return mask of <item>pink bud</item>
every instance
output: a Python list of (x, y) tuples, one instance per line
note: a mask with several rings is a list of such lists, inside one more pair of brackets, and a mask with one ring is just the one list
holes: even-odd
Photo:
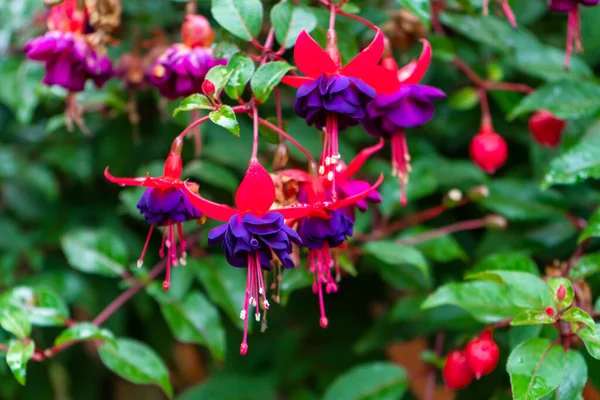
[(552, 306), (548, 306), (545, 310), (545, 312), (549, 317), (553, 317), (556, 313), (556, 311)]
[(182, 40), (184, 44), (190, 47), (208, 47), (214, 42), (214, 33), (208, 20), (201, 15), (187, 15), (183, 24), (182, 23), (181, 32)]
[(442, 371), (443, 378), (447, 388), (453, 390), (465, 388), (472, 382), (474, 375), (468, 363), (465, 351), (453, 351), (448, 356)]
[(529, 120), (529, 129), (535, 141), (542, 146), (552, 148), (557, 147), (560, 142), (562, 134), (566, 124), (565, 121), (557, 118), (551, 113), (542, 109), (533, 114)]
[(470, 154), (472, 159), (477, 166), (484, 171), (490, 174), (492, 174), (506, 162), (508, 155), (508, 149), (505, 140), (499, 135), (492, 131), (482, 131), (475, 136), (474, 136), (470, 144)]
[(202, 84), (202, 90), (205, 95), (209, 97), (213, 97), (216, 89), (214, 85), (210, 80), (207, 79), (206, 78)]
[(556, 292), (556, 296), (559, 301), (563, 301), (565, 299), (566, 295), (566, 291), (565, 287), (561, 284), (557, 290)]
[(468, 343), (465, 352), (469, 365), (475, 376), (478, 380), (482, 376), (491, 373), (497, 365), (499, 358), (499, 348), (492, 338), (481, 337), (479, 338), (475, 338)]

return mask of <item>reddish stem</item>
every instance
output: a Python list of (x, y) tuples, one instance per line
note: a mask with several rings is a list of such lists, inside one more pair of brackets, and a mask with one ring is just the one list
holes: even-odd
[(491, 114), (487, 97), (487, 90), (480, 88), (478, 91), (478, 95), (480, 99), (481, 112), (482, 114), (481, 123), (482, 131), (484, 127), (489, 130), (493, 131)]
[(503, 82), (497, 82), (483, 79), (476, 74), (471, 67), (459, 58), (455, 57), (452, 61), (453, 65), (462, 72), (479, 88), (487, 90), (497, 90), (518, 92), (525, 93), (531, 93), (535, 90), (529, 86), (524, 84)]
[(259, 131), (258, 126), (259, 122), (258, 111), (256, 106), (252, 107), (253, 129), (253, 144), (251, 160), (257, 160), (258, 148), (258, 143)]
[(462, 231), (480, 229), (486, 226), (486, 221), (483, 217), (478, 219), (463, 221), (421, 234), (406, 238), (397, 240), (396, 243), (403, 245), (411, 245), (427, 241), (450, 234)]

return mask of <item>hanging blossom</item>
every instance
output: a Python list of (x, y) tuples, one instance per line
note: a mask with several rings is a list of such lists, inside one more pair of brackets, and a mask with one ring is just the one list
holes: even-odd
[(175, 99), (179, 97), (186, 97), (193, 94), (202, 92), (202, 84), (208, 71), (215, 66), (227, 64), (227, 59), (214, 59), (210, 45), (214, 42), (214, 33), (208, 20), (200, 15), (187, 15), (181, 29), (181, 35), (183, 43), (177, 43), (172, 45), (156, 59), (148, 74), (148, 81), (159, 90), (162, 96), (171, 99)]
[[(165, 248), (167, 249), (166, 262), (166, 275), (163, 285), (163, 290), (168, 290), (170, 286), (171, 266), (177, 267), (179, 263), (186, 265), (186, 245), (183, 233), (182, 222), (202, 218), (202, 213), (195, 208), (189, 200), (184, 189), (198, 192), (198, 185), (188, 183), (187, 186), (180, 180), (182, 172), (182, 161), (181, 157), (182, 139), (178, 137), (173, 143), (171, 150), (165, 162), (162, 176), (156, 177), (120, 178), (115, 177), (110, 174), (107, 167), (105, 171), (105, 176), (109, 181), (124, 186), (141, 186), (147, 188), (138, 203), (137, 208), (151, 226), (137, 265), (141, 267), (153, 230), (155, 226), (163, 227), (162, 242), (159, 254), (161, 258), (165, 258)], [(179, 258), (177, 249), (179, 243)]]
[(25, 46), (24, 50), (27, 57), (32, 60), (45, 63), (46, 73), (42, 82), (47, 85), (59, 85), (72, 92), (83, 91), (86, 80), (91, 79), (97, 87), (101, 87), (114, 74), (109, 57), (99, 55), (87, 41), (84, 33), (87, 21), (87, 11), (78, 9), (76, 0), (66, 0), (62, 4), (55, 6), (50, 10), (47, 22), (49, 31), (42, 36), (30, 40)]
[[(340, 155), (338, 148), (338, 133), (348, 127), (358, 125), (367, 115), (366, 111), (367, 105), (377, 95), (371, 83), (383, 85), (385, 77), (379, 76), (374, 72), (383, 53), (384, 43), (383, 34), (378, 29), (372, 43), (342, 68), (339, 52), (337, 48), (335, 31), (330, 29), (327, 34), (328, 42), (325, 51), (303, 30), (299, 35), (294, 48), (294, 59), (298, 70), (307, 76), (285, 76), (283, 82), (298, 89), (295, 102), (295, 113), (305, 119), (307, 123), (325, 131), (325, 137), (319, 172), (332, 182), (334, 178), (334, 170), (341, 168), (338, 162)], [(337, 188), (333, 182), (333, 200), (335, 200)]]
[(568, 22), (565, 61), (565, 68), (569, 69), (571, 56), (574, 46), (576, 51), (583, 51), (579, 5), (588, 6), (596, 6), (600, 1), (600, 0), (550, 0), (549, 9), (559, 12), (568, 13)]
[(275, 200), (275, 186), (269, 174), (258, 161), (252, 160), (244, 178), (236, 192), (235, 201), (236, 209), (206, 200), (195, 192), (193, 187), (187, 187), (186, 192), (188, 199), (194, 207), (208, 217), (226, 223), (210, 231), (208, 236), (210, 245), (221, 243), (223, 251), (229, 264), (238, 268), (247, 268), (247, 276), (245, 296), (240, 318), (244, 321), (244, 332), (239, 354), (245, 355), (248, 350), (247, 338), (249, 313), (250, 306), (255, 308), (255, 319), (260, 321), (260, 308), (269, 309), (262, 270), (270, 271), (273, 253), (286, 269), (294, 268), (294, 263), (291, 258), (292, 243), (301, 244), (300, 236), (285, 224), (285, 218), (298, 219), (311, 213), (326, 216), (325, 212), (305, 205), (298, 205), (270, 210)]
[[(301, 184), (297, 197), (300, 202), (310, 204), (315, 208), (327, 211), (327, 219), (319, 215), (311, 215), (298, 220), (296, 228), (304, 246), (308, 248), (308, 255), (307, 268), (313, 275), (313, 292), (318, 295), (320, 314), (319, 320), (321, 327), (326, 328), (328, 324), (324, 303), (324, 293), (329, 294), (338, 290), (338, 283), (341, 276), (338, 258), (338, 250), (349, 237), (353, 236), (355, 207), (364, 212), (367, 208), (367, 202), (379, 203), (382, 198), (376, 190), (383, 180), (383, 176), (372, 186), (366, 181), (352, 179), (353, 175), (357, 172), (371, 155), (382, 148), (384, 141), (380, 141), (377, 145), (363, 150), (347, 167), (341, 162), (342, 168), (336, 172), (339, 191), (339, 197), (336, 201), (332, 201), (332, 182), (322, 176), (312, 177), (303, 171), (293, 170), (284, 171), (284, 175), (292, 178)], [(335, 267), (336, 277), (332, 275), (331, 270)], [(289, 221), (291, 225), (297, 221)]]
[(381, 84), (374, 84), (378, 96), (367, 107), (367, 117), (363, 122), (363, 126), (369, 134), (391, 140), (392, 156), (392, 174), (398, 177), (401, 188), (401, 202), (404, 206), (407, 202), (405, 189), (410, 171), (410, 156), (407, 145), (404, 130), (406, 128), (418, 127), (430, 121), (434, 115), (434, 100), (444, 98), (445, 94), (437, 88), (418, 84), (427, 71), (432, 55), (431, 48), (428, 42), (423, 39), (423, 50), (418, 61), (413, 61), (400, 70), (392, 57), (384, 58), (378, 70), (379, 74), (389, 78)]

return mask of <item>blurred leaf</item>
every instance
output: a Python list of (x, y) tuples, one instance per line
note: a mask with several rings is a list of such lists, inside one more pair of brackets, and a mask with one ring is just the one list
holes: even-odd
[(422, 306), (423, 310), (449, 304), (458, 306), (464, 309), (471, 314), (474, 318), (483, 323), (491, 323), (499, 321), (503, 319), (515, 317), (523, 310), (512, 303), (505, 289), (500, 285), (496, 283), (487, 281), (472, 281), (474, 282), (454, 283), (439, 286), (434, 293), (429, 296)]
[(530, 339), (513, 350), (510, 355), (507, 364), (507, 370), (510, 376), (513, 398), (516, 400), (522, 400), (537, 399), (551, 392), (559, 386), (565, 373), (565, 356), (561, 346), (552, 346), (549, 340), (545, 339)]
[(583, 398), (582, 393), (588, 379), (588, 370), (585, 359), (580, 352), (573, 350), (569, 350), (566, 354), (566, 359), (565, 374), (563, 379), (555, 394), (549, 394), (541, 400), (553, 400), (557, 399), (564, 400), (579, 400)]
[(524, 272), (536, 275), (539, 275), (539, 271), (537, 266), (531, 258), (525, 254), (521, 253), (500, 252), (498, 253), (492, 254), (480, 260), (470, 272), (472, 273), (486, 271), (502, 270), (511, 271), (517, 271)]
[(414, 247), (405, 246), (399, 245), (392, 241), (382, 241), (368, 242), (363, 248), (364, 252), (371, 255), (386, 265), (379, 264), (373, 265), (381, 274), (384, 279), (393, 285), (408, 279), (423, 288), (428, 288), (431, 284), (431, 278), (428, 264), (422, 253)]
[(600, 272), (600, 253), (593, 253), (591, 254), (587, 254), (577, 260), (577, 262), (574, 267), (570, 269), (569, 274), (570, 279), (577, 280), (586, 278), (596, 273)]
[(126, 270), (124, 264), (126, 261), (126, 248), (123, 242), (117, 237), (105, 231), (99, 231), (84, 229), (71, 232), (63, 236), (61, 240), (61, 246), (70, 265), (74, 268), (83, 272), (96, 274), (109, 277), (120, 277)]
[(236, 118), (235, 113), (231, 107), (227, 105), (221, 105), (218, 110), (212, 111), (209, 114), (211, 121), (220, 126), (228, 130), (236, 136), (240, 136), (240, 129)]
[(455, 46), (452, 40), (445, 36), (433, 35), (428, 38), (430, 42), (432, 49), (432, 56), (436, 59), (445, 62), (450, 62), (456, 57), (456, 53)]
[(89, 322), (80, 322), (71, 326), (65, 330), (55, 339), (54, 346), (57, 347), (69, 342), (75, 342), (91, 340), (99, 340), (107, 343), (110, 345), (116, 346), (116, 341), (114, 335), (109, 330), (101, 328)]
[(27, 337), (31, 334), (31, 324), (26, 313), (21, 309), (15, 306), (10, 305), (0, 309), (0, 326), (5, 330), (15, 335), (20, 339), (23, 339)]
[(135, 384), (154, 384), (160, 387), (171, 400), (173, 397), (173, 389), (169, 380), (169, 374), (167, 368), (155, 352), (148, 346), (140, 342), (130, 339), (121, 338), (117, 340), (116, 346), (106, 343), (98, 348), (98, 353), (104, 365), (110, 370), (121, 377)]
[(547, 315), (545, 311), (529, 310), (525, 310), (512, 320), (510, 325), (515, 326), (528, 325), (547, 324), (551, 324), (555, 322), (555, 318)]
[(363, 364), (355, 367), (336, 378), (326, 391), (322, 400), (356, 400), (363, 399), (396, 400), (402, 398), (408, 386), (408, 379), (405, 370), (397, 365), (387, 362), (374, 362), (367, 364)]
[(389, 312), (389, 317), (392, 322), (394, 322), (413, 319), (417, 317), (422, 313), (421, 306), (427, 297), (423, 295), (417, 295), (415, 296), (409, 296), (403, 297), (397, 301), (397, 302)]
[(186, 164), (183, 170), (183, 176), (188, 177), (192, 177), (204, 182), (233, 193), (236, 191), (239, 184), (239, 181), (235, 174), (223, 167), (205, 160), (195, 160)]
[(6, 361), (15, 378), (21, 385), (25, 386), (27, 373), (27, 364), (34, 353), (35, 349), (35, 344), (32, 340), (28, 340), (26, 344), (24, 341), (13, 341), (9, 346), (6, 357)]
[(41, 81), (44, 73), (44, 66), (40, 63), (36, 63), (25, 60), (17, 56), (4, 56), (0, 58), (0, 76), (11, 77), (11, 79), (6, 79), (0, 87), (0, 101), (8, 106), (15, 113), (17, 120), (23, 124), (30, 123), (34, 112), (39, 102), (38, 94), (36, 88), (41, 85)]
[[(423, 253), (428, 258), (434, 261), (442, 263), (446, 263), (457, 260), (467, 260), (468, 256), (467, 255), (458, 242), (452, 235), (446, 235), (416, 244), (415, 247)], [(430, 228), (422, 227), (416, 227), (404, 232), (398, 236), (398, 239), (408, 239), (413, 236), (427, 232), (432, 230)]]
[(513, 326), (509, 331), (509, 346), (511, 350), (515, 348), (525, 341), (530, 339), (539, 337), (542, 329), (542, 325), (524, 325), (522, 326)]
[[(259, 132), (264, 139), (270, 143), (277, 144), (279, 143), (279, 134), (274, 130), (264, 125), (260, 124), (259, 127)], [(277, 117), (269, 117), (265, 119), (272, 124), (277, 126)], [(287, 132), (287, 122), (282, 120), (282, 129)], [(284, 4), (286, 3), (281, 3)]]
[(273, 400), (276, 398), (275, 391), (275, 387), (266, 379), (260, 377), (236, 375), (217, 375), (211, 377), (202, 383), (187, 390), (177, 398), (180, 400), (197, 400), (201, 399), (230, 400)]
[(253, 60), (248, 56), (242, 53), (236, 53), (228, 60), (227, 68), (231, 73), (225, 87), (225, 91), (228, 96), (233, 99), (236, 100), (242, 96), (245, 88), (255, 71), (255, 66)]
[(55, 292), (48, 288), (42, 287), (34, 287), (18, 286), (4, 293), (0, 299), (0, 304), (4, 307), (10, 304), (21, 308), (27, 314), (30, 321), (34, 326), (64, 326), (69, 316), (69, 311), (65, 303)]
[(564, 312), (561, 317), (562, 320), (574, 323), (582, 323), (586, 325), (589, 329), (595, 329), (595, 324), (593, 318), (587, 313), (583, 310), (578, 308), (571, 308)]
[[(564, 310), (568, 308), (572, 304), (574, 297), (574, 291), (570, 281), (565, 278), (548, 278), (547, 283), (549, 287), (552, 299), (559, 307), (559, 308)], [(565, 288), (565, 295), (563, 300), (558, 300), (557, 295), (558, 291), (561, 285)]]
[(578, 239), (578, 244), (588, 238), (595, 237), (600, 237), (600, 209), (599, 207), (590, 218), (585, 228), (580, 235)]
[(517, 49), (513, 63), (521, 72), (544, 80), (553, 81), (564, 79), (570, 80), (591, 78), (593, 75), (591, 70), (586, 63), (576, 56), (571, 59), (571, 63), (568, 72), (564, 67), (564, 61), (565, 55), (564, 51), (537, 43), (539, 44), (523, 46)]
[(458, 90), (451, 94), (448, 99), (449, 106), (456, 110), (460, 110), (462, 111), (471, 109), (476, 106), (479, 102), (479, 97), (476, 89), (472, 87), (465, 87)]
[(252, 77), (250, 82), (252, 90), (258, 102), (263, 104), (267, 100), (275, 86), (277, 86), (285, 74), (290, 71), (293, 67), (286, 62), (282, 61), (273, 61), (260, 66)]
[(584, 343), (589, 354), (593, 357), (600, 360), (600, 325), (597, 324), (594, 329), (586, 327), (577, 332), (576, 332), (579, 337)]
[(176, 116), (179, 112), (184, 111), (189, 111), (196, 110), (200, 109), (209, 110), (213, 108), (213, 106), (209, 99), (204, 95), (196, 93), (189, 96), (181, 101), (180, 105), (173, 110), (173, 116)]
[(312, 273), (302, 266), (298, 266), (290, 270), (283, 271), (282, 278), (280, 285), (280, 294), (281, 298), (280, 301), (282, 305), (286, 305), (290, 295), (293, 291), (311, 286), (314, 278)]
[(406, 8), (418, 17), (421, 22), (428, 28), (430, 27), (431, 12), (430, 8), (430, 4), (429, 0), (397, 0), (402, 7)]
[(275, 5), (271, 10), (270, 15), (271, 23), (274, 29), (277, 40), (282, 47), (289, 48), (293, 47), (300, 32), (303, 30), (310, 32), (316, 27), (317, 21), (310, 8), (302, 5), (295, 5), (291, 2), (283, 2)]
[(261, 29), (263, 17), (263, 7), (260, 0), (212, 0), (211, 12), (216, 21), (224, 28), (236, 36), (244, 40), (249, 41), (253, 38), (257, 37)]
[(524, 308), (529, 308), (541, 310), (552, 303), (548, 286), (542, 279), (535, 275), (523, 272), (495, 270), (471, 274), (465, 278), (470, 279), (489, 280), (505, 286), (510, 299), (516, 306)]

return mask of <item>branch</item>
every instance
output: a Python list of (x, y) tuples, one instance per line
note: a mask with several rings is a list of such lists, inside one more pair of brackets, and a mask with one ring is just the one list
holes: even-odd
[(396, 243), (402, 245), (411, 245), (424, 242), (456, 232), (479, 229), (486, 227), (488, 222), (486, 217), (478, 219), (463, 221), (430, 231), (417, 235), (402, 239), (397, 240)]

